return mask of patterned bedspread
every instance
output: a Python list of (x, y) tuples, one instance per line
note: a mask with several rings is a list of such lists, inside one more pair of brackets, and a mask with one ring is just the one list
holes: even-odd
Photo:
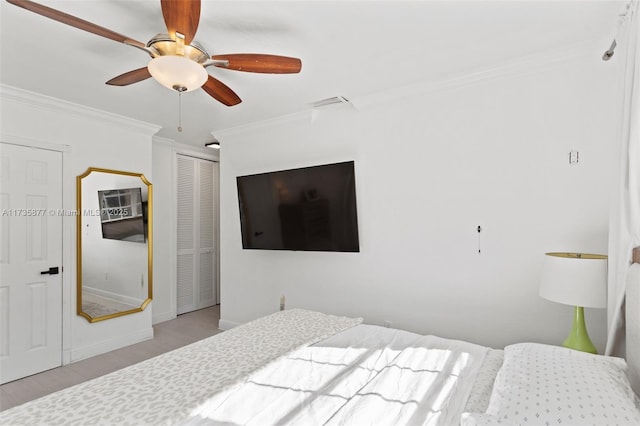
[(234, 386), (214, 395), (195, 410), (183, 424), (193, 426), (245, 425), (249, 426), (290, 425), (312, 426), (316, 425), (381, 426), (402, 425), (449, 426), (458, 424), (485, 357), (489, 349), (472, 343), (415, 334), (406, 331), (361, 324), (319, 342), (292, 352), (253, 374)]
[(256, 371), (284, 355), (304, 346), (312, 344), (358, 324), (363, 320), (334, 316), (305, 310), (293, 309), (266, 316), (209, 338), (84, 383), (60, 391), (0, 413), (0, 425), (163, 425), (180, 423), (187, 419), (192, 411), (213, 395), (226, 389)]

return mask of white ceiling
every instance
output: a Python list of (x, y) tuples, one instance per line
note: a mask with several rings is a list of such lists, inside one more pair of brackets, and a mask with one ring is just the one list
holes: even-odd
[[(182, 133), (177, 133), (178, 95), (151, 79), (126, 87), (106, 86), (104, 82), (119, 74), (142, 67), (150, 60), (142, 51), (48, 19), (1, 1), (0, 12), (1, 42), (0, 83), (164, 126), (160, 134), (187, 144), (200, 145), (212, 139), (212, 132), (308, 109), (311, 102), (339, 95), (351, 99), (440, 78), (447, 74), (474, 70), (517, 58), (589, 40), (601, 40), (605, 51), (627, 1), (550, 0), (512, 1), (231, 1), (203, 0), (200, 23), (196, 38), (210, 54), (233, 53), (266, 53), (299, 57), (303, 64), (301, 74), (269, 75), (238, 72), (209, 67), (208, 71), (233, 89), (244, 101), (235, 107), (224, 107), (201, 90), (183, 94)], [(156, 33), (165, 32), (159, 0), (44, 0), (39, 2), (146, 43)]]

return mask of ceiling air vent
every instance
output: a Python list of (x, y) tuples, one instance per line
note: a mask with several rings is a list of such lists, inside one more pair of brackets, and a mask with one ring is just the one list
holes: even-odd
[(329, 98), (313, 102), (310, 105), (315, 108), (331, 105), (336, 104), (349, 104), (349, 100), (342, 96), (337, 96)]

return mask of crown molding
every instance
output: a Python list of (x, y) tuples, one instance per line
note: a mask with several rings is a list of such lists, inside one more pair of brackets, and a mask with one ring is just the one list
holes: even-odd
[(174, 147), (172, 146), (176, 143), (173, 139), (161, 136), (155, 135), (154, 135), (152, 139), (152, 143), (154, 144), (161, 145), (169, 147)]
[(217, 161), (219, 160), (219, 153), (215, 150), (201, 146), (191, 145), (178, 142), (170, 138), (159, 136), (153, 136), (152, 140), (152, 144), (166, 148), (171, 150), (175, 153), (208, 160)]
[(222, 142), (227, 137), (270, 128), (274, 126), (298, 122), (307, 122), (311, 123), (313, 120), (313, 109), (310, 109), (276, 117), (258, 121), (220, 130), (216, 130), (212, 132), (218, 140)]
[(161, 126), (132, 119), (127, 117), (67, 101), (33, 92), (10, 86), (4, 84), (0, 84), (0, 99), (3, 99), (28, 105), (32, 107), (50, 111), (62, 112), (71, 115), (82, 118), (87, 118), (99, 121), (102, 123), (143, 133), (153, 135), (161, 129)]
[[(392, 102), (436, 92), (472, 86), (505, 78), (530, 74), (581, 58), (589, 58), (593, 53), (593, 46), (598, 44), (599, 39), (583, 41), (539, 53), (529, 55), (498, 63), (488, 67), (481, 67), (452, 74), (445, 75), (425, 81), (363, 96), (350, 98), (355, 108), (360, 111), (368, 107), (386, 104)], [(600, 61), (599, 55), (594, 61)]]
[[(472, 69), (453, 74), (448, 74), (426, 80), (418, 83), (356, 97), (349, 97), (350, 111), (361, 111), (367, 108), (380, 106), (435, 92), (449, 90), (476, 85), (505, 78), (530, 74), (578, 59), (591, 58), (594, 52), (594, 47), (603, 40), (599, 38), (586, 40), (538, 53), (529, 55), (498, 63), (491, 66)], [(309, 109), (286, 115), (215, 131), (216, 136), (220, 139), (226, 137), (265, 129), (278, 125), (307, 121), (312, 124), (320, 109), (311, 107)], [(600, 61), (600, 56), (594, 57), (593, 61)]]
[(176, 154), (179, 154), (197, 158), (214, 161), (219, 161), (219, 150), (216, 150), (202, 146), (197, 146), (176, 142), (173, 145), (173, 149)]

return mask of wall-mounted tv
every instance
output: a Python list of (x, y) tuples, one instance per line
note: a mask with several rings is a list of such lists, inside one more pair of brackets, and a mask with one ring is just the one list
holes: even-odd
[(146, 234), (145, 211), (145, 204), (142, 200), (141, 188), (125, 188), (123, 189), (101, 190), (98, 194), (100, 209), (102, 233), (103, 238), (134, 242), (144, 243)]
[(237, 177), (237, 184), (243, 249), (252, 249), (358, 252), (359, 244), (356, 201), (354, 161), (345, 162), (271, 172)]

